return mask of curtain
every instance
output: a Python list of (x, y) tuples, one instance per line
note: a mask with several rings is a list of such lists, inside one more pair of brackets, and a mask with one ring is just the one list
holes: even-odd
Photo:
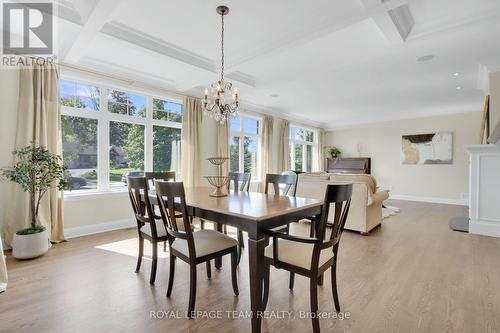
[[(52, 153), (62, 156), (62, 143), (59, 98), (59, 72), (56, 64), (33, 64), (29, 67), (21, 67), (19, 71), (20, 75), (19, 84), (19, 96), (15, 147), (20, 148), (27, 146), (32, 142), (44, 146)], [(39, 223), (47, 228), (52, 242), (59, 242), (64, 241), (63, 214), (63, 193), (55, 188), (48, 191), (41, 201), (39, 213)], [(16, 183), (11, 185), (11, 205), (8, 206), (5, 221), (5, 239), (7, 243), (11, 243), (15, 232), (28, 226), (30, 219), (30, 213), (29, 194), (22, 191)]]
[(325, 152), (324, 145), (324, 139), (325, 133), (323, 129), (318, 129), (317, 133), (318, 137), (316, 151), (317, 156), (317, 160), (316, 162), (317, 164), (315, 170), (318, 171), (325, 171), (325, 159), (324, 150)]
[[(229, 148), (229, 120), (223, 124), (217, 123), (217, 157), (230, 157)], [(227, 175), (229, 171), (229, 165), (230, 161), (229, 160), (222, 165), (222, 174)]]
[(182, 140), (181, 147), (181, 175), (185, 186), (188, 187), (196, 186), (200, 183), (201, 171), (201, 137), (202, 115), (200, 100), (192, 97), (186, 97), (184, 100), (184, 105), (182, 127), (182, 132), (181, 136)]
[(273, 130), (274, 118), (271, 116), (265, 116), (263, 120), (262, 127), (261, 153), (261, 172), (263, 183), (262, 181), (261, 188), (263, 192), (265, 185), (265, 175), (272, 172), (272, 150)]
[(279, 135), (278, 154), (278, 172), (281, 172), (290, 170), (289, 160), (290, 156), (289, 149), (289, 121), (282, 119), (281, 122)]
[(7, 274), (7, 269), (5, 261), (5, 257), (3, 251), (2, 241), (0, 238), (0, 293), (6, 290), (7, 286), (8, 279)]

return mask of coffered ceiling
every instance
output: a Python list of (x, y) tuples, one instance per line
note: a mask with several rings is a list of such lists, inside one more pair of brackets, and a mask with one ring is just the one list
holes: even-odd
[[(478, 85), (479, 76), (490, 70), (500, 70), (500, 1), (496, 0), (281, 0), (226, 1), (202, 0), (167, 1), (163, 0), (59, 0), (59, 55), (64, 63), (200, 97), (203, 89), (218, 77), (220, 52), (220, 18), (215, 11), (216, 5), (225, 4), (231, 8), (226, 20), (226, 74), (237, 85), (246, 108), (282, 116), (326, 128), (332, 128), (370, 122), (482, 110), (483, 94)], [(433, 60), (420, 62), (416, 59), (432, 54)]]

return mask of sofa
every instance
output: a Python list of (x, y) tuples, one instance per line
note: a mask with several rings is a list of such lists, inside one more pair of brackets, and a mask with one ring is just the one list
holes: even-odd
[[(384, 200), (388, 199), (389, 195), (387, 191), (378, 191), (376, 181), (373, 176), (365, 174), (340, 174), (318, 173), (300, 173), (298, 177), (296, 196), (323, 199), (327, 184), (338, 184), (353, 183), (353, 190), (351, 204), (347, 220), (345, 225), (345, 229), (359, 232), (363, 235), (367, 235), (373, 229), (381, 224), (382, 220), (382, 205)], [(328, 219), (333, 222), (333, 208)]]

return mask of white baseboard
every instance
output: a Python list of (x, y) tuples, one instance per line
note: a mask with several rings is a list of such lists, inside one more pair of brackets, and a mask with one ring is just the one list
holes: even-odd
[(470, 221), (469, 224), (469, 233), (474, 234), (486, 236), (496, 237), (500, 237), (500, 224), (496, 223), (477, 221)]
[(393, 194), (391, 192), (390, 195), (389, 199), (401, 200), (408, 201), (425, 202), (432, 203), (446, 204), (455, 205), (468, 206), (468, 200), (464, 199), (453, 199), (445, 198), (429, 197), (413, 196)]
[(136, 221), (131, 219), (126, 219), (124, 220), (119, 220), (89, 225), (69, 228), (65, 228), (64, 232), (67, 239), (88, 235), (90, 235), (104, 232), (128, 228), (132, 227), (137, 226)]

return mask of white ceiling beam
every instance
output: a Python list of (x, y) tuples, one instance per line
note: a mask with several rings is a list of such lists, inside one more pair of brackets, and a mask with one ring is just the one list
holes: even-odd
[[(381, 12), (373, 15), (373, 19), (381, 31), (390, 42), (394, 44), (399, 44), (405, 42), (411, 31), (415, 23), (408, 4), (404, 4), (385, 12)], [(364, 3), (369, 3), (371, 0), (363, 0)]]
[(120, 5), (123, 0), (95, 0), (91, 1), (85, 0), (77, 0), (73, 3), (75, 8), (79, 13), (84, 23), (78, 35), (70, 46), (63, 58), (64, 62), (69, 63), (76, 63), (83, 55), (88, 45), (106, 23), (113, 19), (113, 14)]

